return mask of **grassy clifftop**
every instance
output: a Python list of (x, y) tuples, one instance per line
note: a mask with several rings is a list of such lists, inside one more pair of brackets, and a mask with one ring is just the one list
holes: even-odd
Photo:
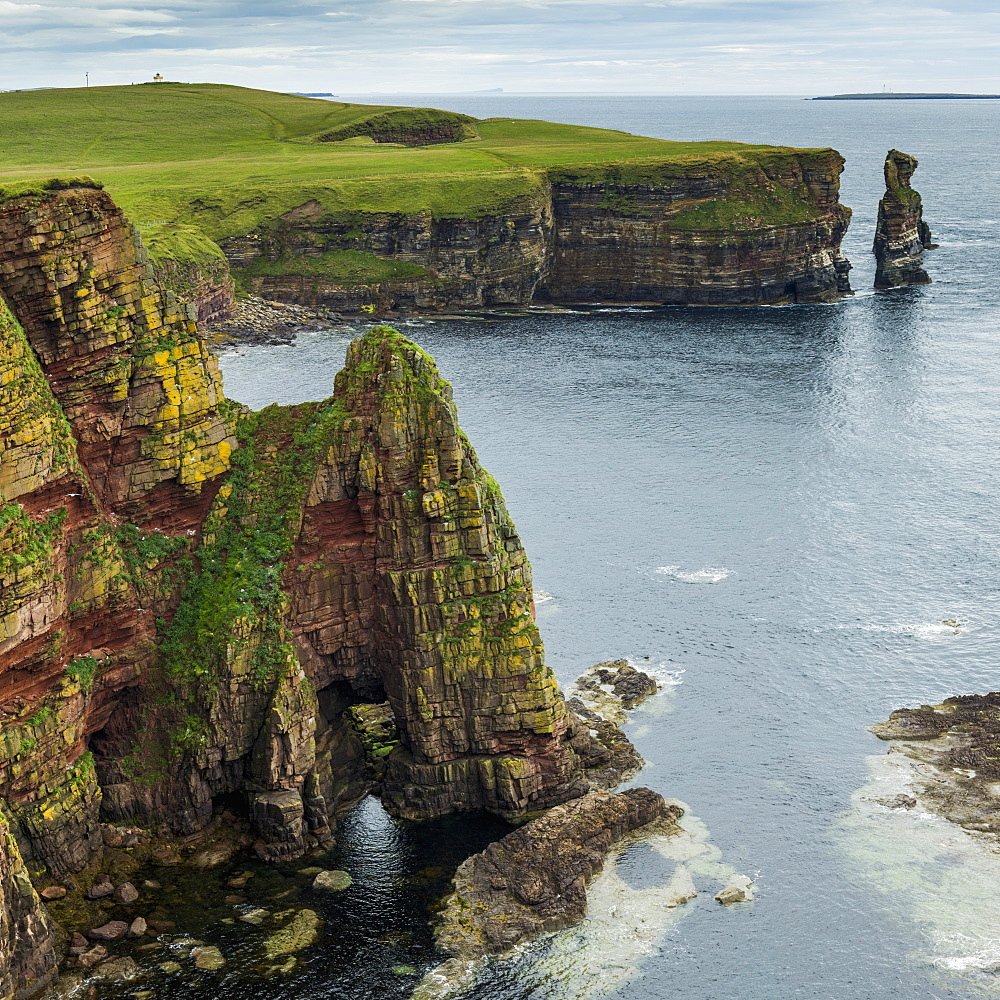
[[(479, 121), (428, 109), (357, 105), (215, 84), (165, 84), (0, 93), (0, 190), (13, 191), (52, 175), (90, 174), (98, 178), (144, 233), (167, 224), (188, 223), (215, 240), (244, 233), (313, 198), (328, 212), (428, 212), (437, 217), (477, 216), (504, 208), (534, 194), (549, 172), (600, 173), (605, 164), (626, 164), (639, 174), (655, 167), (688, 170), (699, 164), (758, 164), (777, 154), (796, 152), (802, 157), (819, 152), (725, 142), (672, 142), (604, 129), (502, 118)], [(429, 124), (442, 126), (430, 145), (408, 146), (413, 127)], [(458, 141), (448, 141), (447, 129), (459, 126)]]

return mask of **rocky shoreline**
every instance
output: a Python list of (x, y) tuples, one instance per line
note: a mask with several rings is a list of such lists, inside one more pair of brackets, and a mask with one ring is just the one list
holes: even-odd
[(344, 315), (333, 310), (273, 301), (256, 296), (248, 296), (234, 300), (229, 318), (201, 326), (201, 333), (211, 345), (228, 346), (239, 344), (272, 345), (291, 345), (299, 332), (324, 330), (344, 322)]
[(891, 713), (889, 720), (874, 725), (869, 729), (881, 739), (891, 743), (890, 752), (902, 753), (922, 766), (914, 772), (913, 795), (899, 795), (885, 804), (892, 808), (912, 809), (918, 805), (974, 833), (1000, 836), (1000, 707), (1000, 691), (988, 694), (953, 697), (937, 705), (924, 705), (916, 709), (901, 709)]

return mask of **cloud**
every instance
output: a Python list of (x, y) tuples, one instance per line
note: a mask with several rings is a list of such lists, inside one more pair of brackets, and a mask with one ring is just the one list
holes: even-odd
[(880, 88), (1000, 91), (996, 50), (1000, 42), (1000, 16), (991, 0), (858, 0), (833, 5), (827, 0), (332, 0), (254, 0), (72, 0), (0, 0), (0, 88), (77, 84), (84, 70), (103, 83), (127, 82), (148, 77), (151, 57), (172, 79), (215, 79), (283, 90), (384, 91), (440, 91), (478, 89), (720, 92), (729, 89), (769, 93)]

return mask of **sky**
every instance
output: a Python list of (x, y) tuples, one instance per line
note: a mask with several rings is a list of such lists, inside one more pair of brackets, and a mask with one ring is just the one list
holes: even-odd
[(246, 3), (206, 0), (0, 0), (0, 90), (52, 86), (98, 85), (138, 83), (160, 73), (169, 80), (228, 83), (282, 91), (353, 93), (452, 93), (500, 88), (509, 92), (583, 92), (695, 94), (817, 94), (890, 90), (1000, 93), (1000, 5), (994, 0), (616, 0), (257, 0)]

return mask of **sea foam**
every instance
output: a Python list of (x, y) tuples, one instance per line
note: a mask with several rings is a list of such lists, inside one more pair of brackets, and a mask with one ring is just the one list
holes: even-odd
[(723, 567), (706, 567), (694, 570), (685, 570), (678, 566), (663, 566), (656, 569), (657, 574), (668, 576), (681, 582), (689, 584), (718, 584), (732, 575), (731, 571)]

